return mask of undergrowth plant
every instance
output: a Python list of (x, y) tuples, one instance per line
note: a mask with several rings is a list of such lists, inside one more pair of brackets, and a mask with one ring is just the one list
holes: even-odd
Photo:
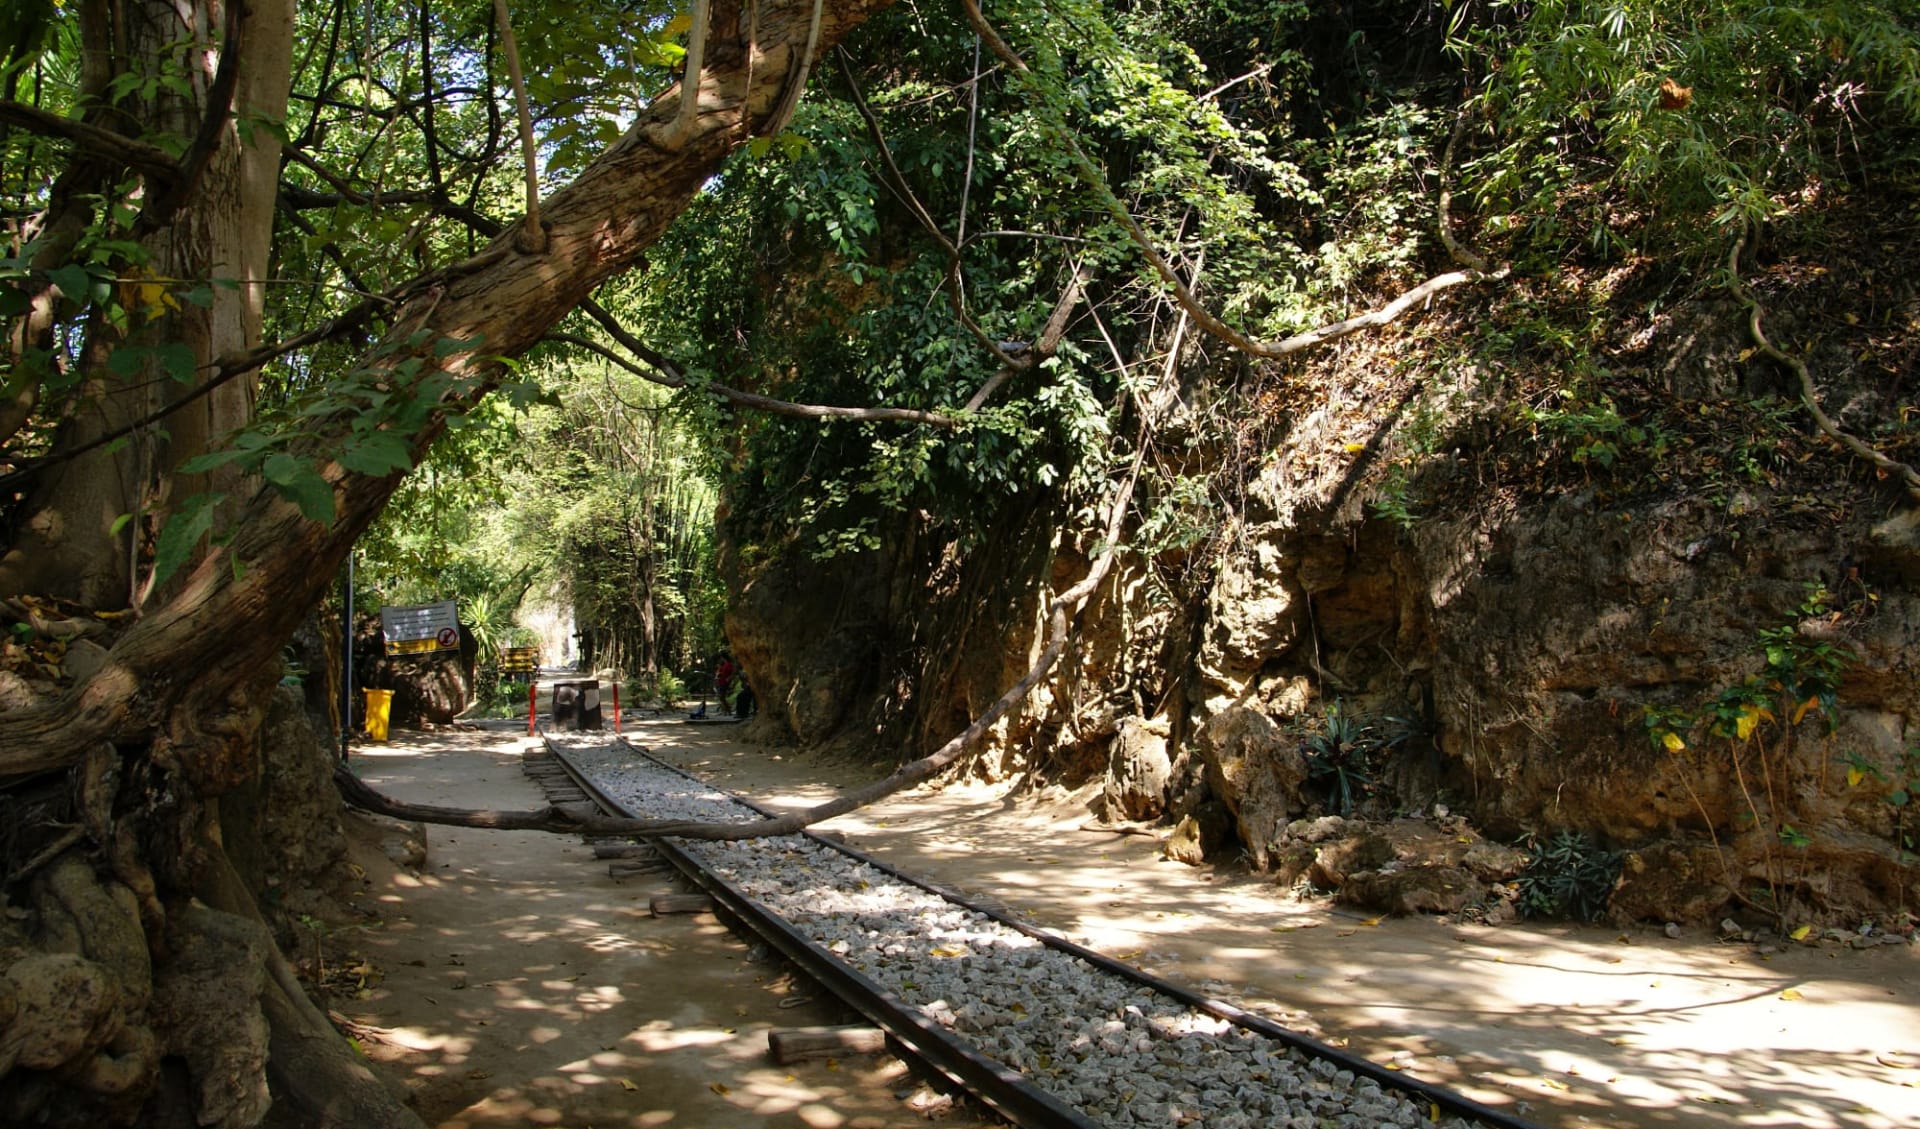
[(1382, 747), (1378, 735), (1338, 701), (1327, 706), (1324, 728), (1307, 736), (1305, 743), (1308, 781), (1325, 788), (1330, 808), (1343, 817), (1352, 815), (1357, 802), (1365, 797), (1373, 784), (1374, 756)]
[(1604, 913), (1621, 869), (1623, 856), (1620, 852), (1606, 850), (1582, 833), (1565, 830), (1556, 833), (1543, 845), (1530, 841), (1531, 861), (1517, 881), (1519, 913), (1530, 918), (1574, 918), (1591, 923)]
[(1901, 866), (1920, 865), (1920, 831), (1913, 819), (1915, 793), (1920, 791), (1920, 746), (1907, 748), (1900, 756), (1891, 774), (1856, 751), (1848, 751), (1840, 758), (1847, 767), (1845, 778), (1848, 788), (1861, 788), (1871, 777), (1884, 791), (1880, 799), (1891, 815), (1891, 837)]
[[(1809, 582), (1794, 620), (1756, 633), (1763, 669), (1737, 684), (1725, 686), (1695, 710), (1647, 708), (1644, 720), (1650, 742), (1671, 756), (1719, 854), (1729, 889), (1745, 904), (1768, 914), (1783, 928), (1792, 912), (1791, 894), (1804, 882), (1809, 864), (1804, 851), (1814, 842), (1806, 827), (1798, 793), (1806, 759), (1797, 756), (1803, 722), (1819, 723), (1822, 737), (1830, 736), (1837, 721), (1837, 697), (1846, 669), (1856, 656), (1834, 643), (1814, 638), (1802, 631), (1799, 622), (1826, 615), (1832, 597), (1822, 584)], [(1734, 830), (1758, 845), (1766, 889), (1752, 891), (1736, 875), (1731, 844), (1722, 842), (1695, 784), (1697, 777), (1716, 763), (1724, 764), (1739, 792), (1741, 804)]]

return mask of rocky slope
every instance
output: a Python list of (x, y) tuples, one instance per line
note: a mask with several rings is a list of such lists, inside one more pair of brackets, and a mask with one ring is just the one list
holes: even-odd
[[(1517, 282), (1292, 373), (1253, 372), (1225, 391), (1194, 376), (1182, 390), (1187, 414), (1162, 432), (1160, 476), (1144, 484), (1127, 557), (1085, 611), (1068, 657), (971, 770), (1108, 781), (1104, 816), (1176, 828), (1168, 850), (1342, 887), (1344, 897), (1389, 909), (1498, 910), (1504, 906), (1641, 919), (1900, 924), (1920, 900), (1913, 791), (1920, 779), (1920, 516), (1900, 489), (1812, 428), (1787, 373), (1755, 353), (1743, 306), (1710, 287), (1677, 299), (1655, 263), (1600, 276)], [(1024, 670), (1037, 645), (1041, 592), (1077, 581), (1095, 538), (1037, 491), (968, 551), (904, 516), (882, 550), (821, 565), (789, 543), (728, 553), (731, 644), (761, 685), (768, 733), (904, 758), (944, 739)], [(1754, 281), (1777, 339), (1804, 342), (1828, 409), (1846, 426), (1910, 462), (1919, 298), (1885, 251), (1889, 228), (1853, 214), (1857, 241), (1814, 263), (1779, 254)], [(1446, 825), (1535, 849), (1487, 866), (1361, 830), (1330, 836), (1309, 817), (1430, 815), (1438, 804)], [(1200, 502), (1175, 488), (1182, 478), (1207, 483)]]

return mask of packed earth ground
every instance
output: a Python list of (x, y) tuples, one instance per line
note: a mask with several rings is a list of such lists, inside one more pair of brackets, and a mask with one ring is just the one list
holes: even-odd
[[(1087, 795), (957, 785), (919, 790), (825, 825), (894, 866), (1005, 905), (1028, 920), (1372, 1058), (1559, 1129), (1798, 1126), (1820, 1129), (1891, 1129), (1920, 1123), (1920, 951), (1911, 946), (1722, 942), (1707, 934), (1602, 926), (1483, 926), (1437, 918), (1373, 918), (1293, 894), (1254, 874), (1185, 866), (1160, 858), (1153, 838), (1088, 832)], [(428, 828), (424, 862), (400, 849), (395, 834), (360, 825), (361, 923), (318, 930), (336, 1015), (432, 1125), (461, 1129), (489, 1126), (791, 1126), (878, 1129), (942, 1117), (948, 1125), (992, 1124), (989, 1114), (943, 1098), (884, 1055), (776, 1067), (765, 1052), (767, 1030), (855, 1020), (828, 996), (710, 916), (652, 918), (648, 898), (676, 888), (667, 877), (614, 878), (579, 840), (540, 833)], [(387, 793), (418, 802), (509, 808), (537, 806), (541, 794), (519, 771), (524, 734), (480, 730), (408, 733), (354, 750), (355, 770)], [(627, 725), (631, 741), (771, 808), (803, 806), (866, 777), (865, 769), (804, 753), (741, 743), (739, 727), (688, 726), (670, 718)]]

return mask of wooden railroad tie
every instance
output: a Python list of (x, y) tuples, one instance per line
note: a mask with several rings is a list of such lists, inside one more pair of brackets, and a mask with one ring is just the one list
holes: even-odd
[(827, 1058), (851, 1054), (875, 1053), (887, 1050), (887, 1035), (877, 1027), (858, 1025), (846, 1025), (770, 1030), (768, 1034), (769, 1049), (776, 1064), (786, 1065), (806, 1060)]
[(656, 917), (677, 914), (712, 912), (715, 904), (707, 894), (668, 894), (651, 897), (649, 904), (650, 912)]
[(654, 847), (644, 844), (623, 843), (593, 843), (592, 848), (596, 859), (642, 859), (658, 857)]
[(668, 873), (675, 871), (673, 865), (665, 860), (643, 860), (641, 861), (615, 861), (609, 864), (609, 877), (619, 878)]

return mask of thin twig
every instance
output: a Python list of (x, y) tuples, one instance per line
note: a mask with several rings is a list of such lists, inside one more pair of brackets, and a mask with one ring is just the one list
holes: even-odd
[[(650, 382), (673, 389), (695, 388), (741, 407), (794, 418), (817, 419), (845, 419), (870, 422), (905, 422), (950, 429), (960, 426), (961, 420), (938, 412), (901, 408), (869, 408), (795, 403), (751, 393), (712, 383), (695, 383), (664, 358), (645, 347), (644, 365), (635, 363), (606, 345), (575, 334), (551, 333), (544, 340), (585, 349)], [(638, 341), (622, 341), (632, 352)]]

